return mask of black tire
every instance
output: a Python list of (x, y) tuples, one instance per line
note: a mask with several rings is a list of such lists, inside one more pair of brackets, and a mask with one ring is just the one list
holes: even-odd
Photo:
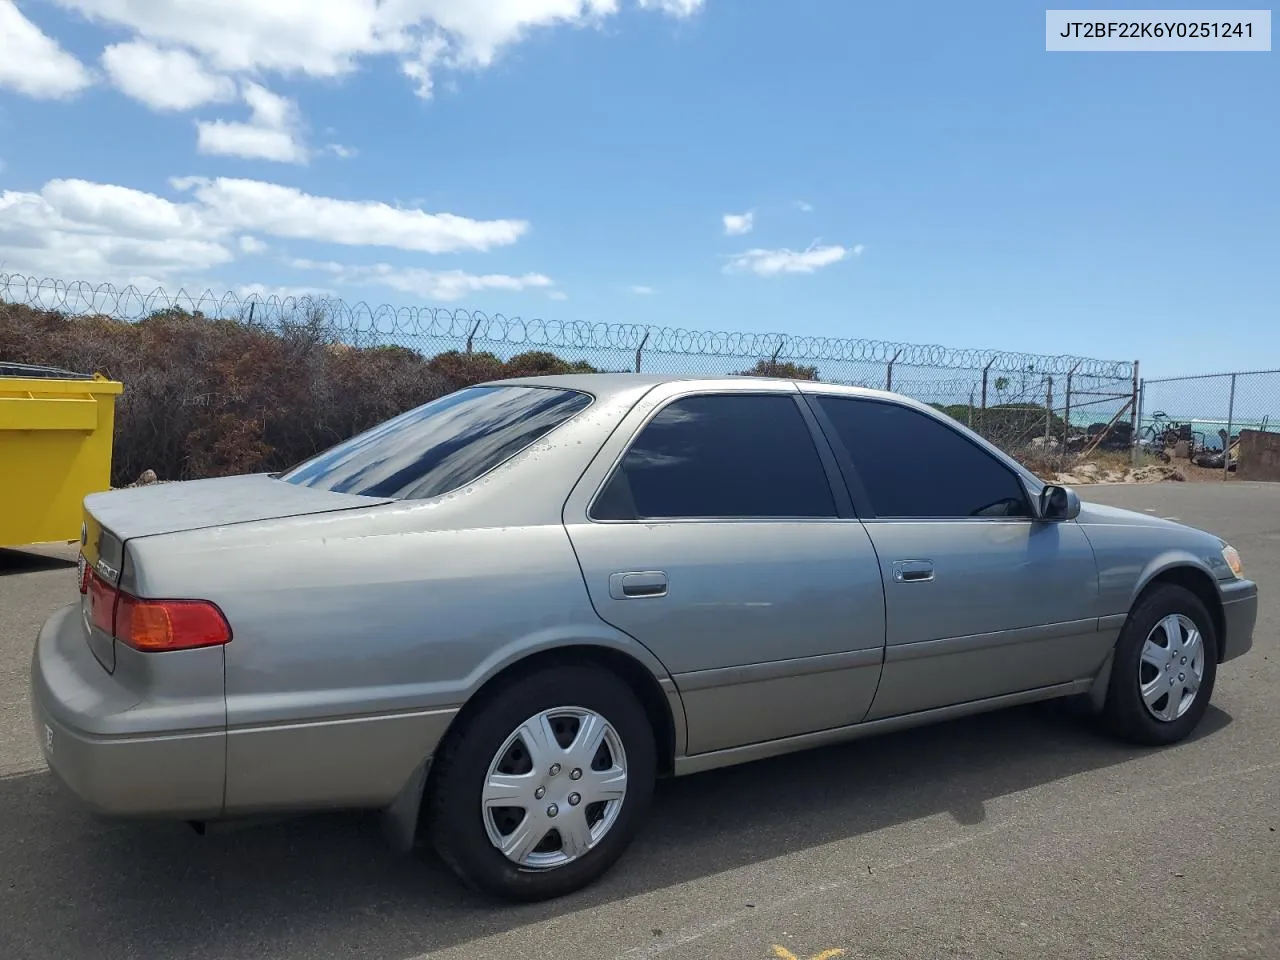
[[(592, 664), (549, 667), (496, 690), (451, 734), (435, 760), (425, 810), (433, 845), (438, 854), (467, 885), (482, 894), (509, 900), (532, 902), (563, 896), (593, 883), (619, 860), (644, 823), (650, 806), (656, 775), (656, 746), (654, 732), (642, 705), (627, 684), (611, 672)], [(491, 763), (507, 738), (531, 717), (543, 711), (570, 706), (584, 708), (602, 716), (616, 731), (626, 756), (627, 788), (613, 826), (590, 851), (565, 865), (538, 869), (517, 865), (490, 842), (481, 810), (481, 791)]]
[[(1167, 745), (1183, 740), (1197, 727), (1209, 705), (1216, 677), (1218, 642), (1213, 620), (1203, 602), (1190, 590), (1171, 584), (1159, 584), (1145, 593), (1132, 610), (1117, 642), (1111, 676), (1101, 718), (1104, 728), (1116, 738), (1143, 745)], [(1157, 719), (1148, 709), (1141, 696), (1142, 652), (1146, 640), (1163, 618), (1178, 613), (1195, 623), (1203, 644), (1203, 676), (1194, 700), (1181, 716), (1171, 720)]]

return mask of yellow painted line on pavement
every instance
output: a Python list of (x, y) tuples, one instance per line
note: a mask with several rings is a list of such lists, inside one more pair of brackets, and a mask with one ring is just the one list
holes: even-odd
[[(834, 958), (842, 956), (846, 951), (842, 948), (829, 948), (806, 959), (809, 960), (834, 960)], [(779, 960), (801, 960), (793, 952), (782, 946), (774, 944), (772, 948), (775, 955)]]

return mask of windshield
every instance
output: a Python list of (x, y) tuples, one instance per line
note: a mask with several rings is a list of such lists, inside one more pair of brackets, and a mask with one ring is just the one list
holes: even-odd
[(517, 386), (486, 386), (463, 389), (411, 410), (335, 446), (284, 473), (279, 479), (295, 484), (340, 493), (402, 499), (424, 499), (447, 493), (476, 479), (530, 445), (589, 405), (591, 398), (584, 393), (556, 388)]

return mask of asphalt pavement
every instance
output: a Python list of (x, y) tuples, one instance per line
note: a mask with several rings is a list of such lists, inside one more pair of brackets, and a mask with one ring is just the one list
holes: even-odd
[(1210, 712), (1195, 738), (1171, 748), (1147, 751), (1109, 741), (1065, 708), (1036, 705), (662, 783), (651, 822), (630, 852), (607, 879), (576, 896), (537, 906), (509, 907), (473, 898), (433, 859), (390, 854), (370, 815), (324, 815), (199, 836), (183, 825), (111, 822), (84, 812), (54, 784), (42, 761), (28, 714), (27, 685), (32, 640), (47, 614), (75, 597), (74, 548), (0, 552), (0, 958), (181, 958), (193, 960), (420, 960), (791, 958), (1182, 958), (1280, 957), (1280, 485), (1233, 483), (1082, 487), (1086, 498), (1175, 518), (1219, 533), (1238, 547), (1263, 599), (1253, 652), (1221, 669)]

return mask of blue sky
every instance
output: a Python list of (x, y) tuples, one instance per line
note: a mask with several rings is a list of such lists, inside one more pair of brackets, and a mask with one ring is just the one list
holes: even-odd
[(1273, 53), (1051, 54), (1044, 51), (1044, 7), (1022, 2), (873, 4), (812, 0), (184, 0), (0, 0), (0, 270), (68, 279), (265, 292), (323, 290), (354, 300), (469, 307), (530, 317), (883, 339), (1139, 360), (1148, 375), (1279, 366), (1280, 78)]

